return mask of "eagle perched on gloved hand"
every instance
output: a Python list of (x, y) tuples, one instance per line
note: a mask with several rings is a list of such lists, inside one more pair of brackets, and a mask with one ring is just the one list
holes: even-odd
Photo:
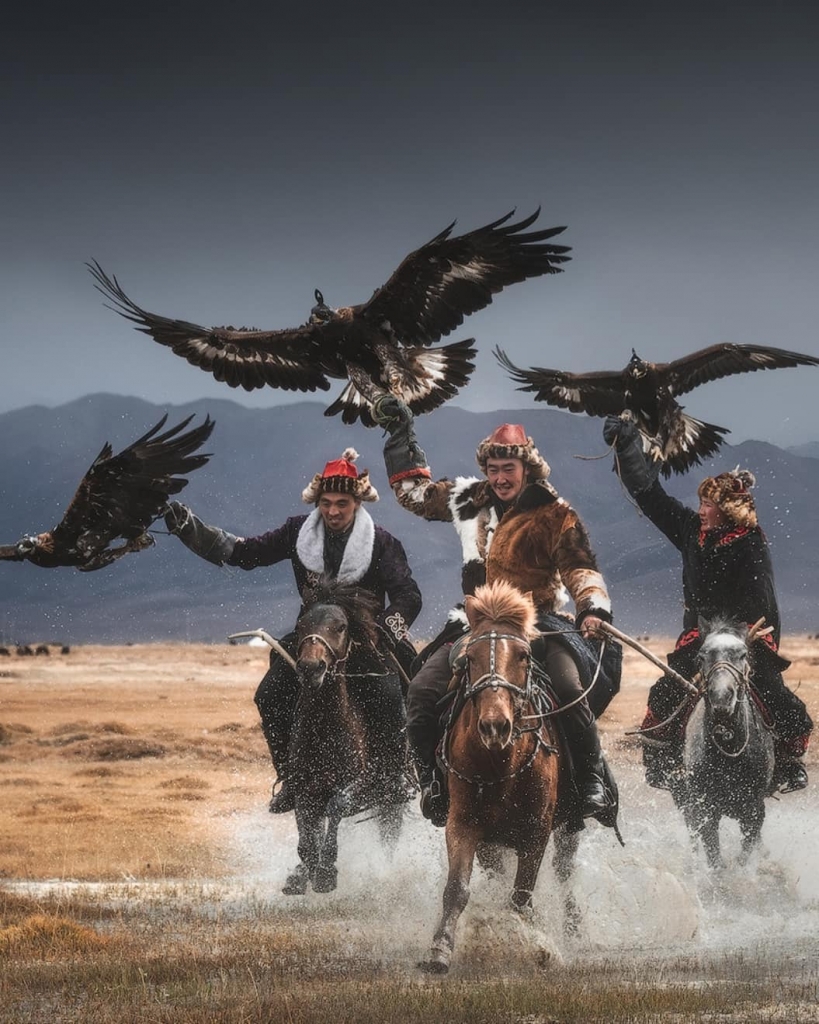
[[(74, 566), (81, 571), (92, 571), (106, 566), (126, 554), (153, 546), (154, 540), (146, 531), (153, 521), (164, 514), (170, 495), (179, 493), (189, 482), (179, 475), (189, 473), (208, 462), (209, 454), (194, 454), (210, 436), (215, 423), (208, 416), (200, 426), (182, 434), (193, 415), (159, 435), (167, 419), (167, 414), (150, 430), (118, 454), (113, 456), (111, 444), (106, 443), (83, 478), (60, 523), (49, 532), (23, 537), (16, 545), (0, 546), (0, 560), (29, 561), (40, 567)], [(119, 537), (126, 542), (118, 547), (109, 546)]]
[(527, 370), (517, 367), (499, 347), (494, 355), (521, 386), (518, 390), (533, 392), (537, 400), (575, 412), (604, 417), (631, 413), (644, 439), (644, 446), (662, 464), (661, 471), (666, 478), (673, 472), (681, 474), (717, 451), (729, 429), (703, 422), (685, 414), (675, 398), (705, 383), (734, 374), (759, 370), (819, 364), (819, 358), (770, 347), (719, 343), (669, 363), (653, 363), (641, 360), (632, 349), (632, 358), (622, 371), (603, 371), (578, 374), (536, 367)]
[(525, 232), (539, 216), (539, 210), (517, 223), (509, 223), (514, 211), (486, 226), (452, 238), (453, 223), (427, 243), (407, 256), (390, 278), (365, 304), (335, 308), (329, 307), (318, 289), (308, 322), (300, 327), (268, 331), (228, 327), (202, 327), (190, 322), (157, 316), (139, 307), (125, 294), (115, 277), (109, 277), (96, 262), (88, 265), (100, 291), (113, 302), (113, 308), (167, 348), (231, 386), (251, 390), (267, 386), (305, 392), (329, 389), (328, 377), (350, 381), (325, 414), (341, 414), (345, 424), (361, 419), (366, 426), (375, 425), (370, 413), (372, 402), (388, 392), (405, 402), (415, 414), (430, 412), (458, 392), (474, 369), (474, 338), (435, 349), (427, 348), (462, 324), (464, 317), (487, 306), (502, 288), (535, 276), (559, 272), (569, 248), (547, 242), (565, 229), (561, 227)]

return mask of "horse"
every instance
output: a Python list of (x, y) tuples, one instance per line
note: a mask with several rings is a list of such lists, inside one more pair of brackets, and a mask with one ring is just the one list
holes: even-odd
[[(455, 703), (443, 743), (441, 761), (448, 774), (449, 808), (445, 831), (449, 872), (443, 895), (443, 913), (434, 936), (429, 960), (419, 966), (432, 973), (447, 973), (454, 949), (456, 924), (467, 903), (475, 854), (485, 866), (497, 858), (495, 846), (511, 847), (517, 855), (517, 867), (511, 897), (512, 907), (527, 918), (533, 913), (532, 895), (553, 825), (563, 781), (558, 739), (547, 696), (536, 681), (530, 641), (537, 635), (535, 609), (531, 598), (504, 581), (481, 587), (464, 601), (470, 630), (456, 655), (452, 685)], [(564, 838), (557, 850), (555, 866), (560, 882), (567, 881), (578, 836), (560, 829), (555, 834)], [(565, 903), (570, 924), (576, 924), (576, 909), (570, 897)]]
[[(281, 890), (287, 895), (303, 895), (310, 884), (314, 892), (327, 893), (337, 888), (338, 828), (342, 817), (374, 807), (382, 839), (387, 845), (396, 843), (407, 798), (405, 716), (398, 677), (377, 652), (379, 638), (375, 617), (380, 607), (374, 596), (351, 585), (322, 582), (313, 592), (296, 624), (296, 671), (300, 685), (288, 754), (291, 785), (295, 800), (299, 863)], [(348, 659), (357, 647), (360, 673), (350, 674)]]
[(724, 620), (700, 623), (702, 645), (697, 657), (702, 697), (690, 716), (686, 726), (683, 751), (683, 771), (672, 785), (672, 795), (693, 837), (702, 842), (709, 867), (714, 870), (723, 866), (719, 836), (720, 819), (727, 817), (738, 821), (742, 837), (740, 861), (744, 863), (760, 842), (765, 813), (765, 797), (769, 794), (774, 768), (774, 738), (751, 692), (751, 671), (750, 648), (757, 636), (765, 634), (760, 623), (751, 628)]

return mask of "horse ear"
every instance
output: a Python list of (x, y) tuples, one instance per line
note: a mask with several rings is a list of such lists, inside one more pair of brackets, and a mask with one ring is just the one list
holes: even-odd
[(474, 597), (470, 595), (466, 595), (464, 602), (464, 609), (469, 624), (471, 628), (474, 627), (476, 621), (475, 612), (476, 601)]
[(705, 636), (710, 631), (711, 623), (709, 619), (702, 615), (698, 615), (698, 630), (701, 638)]

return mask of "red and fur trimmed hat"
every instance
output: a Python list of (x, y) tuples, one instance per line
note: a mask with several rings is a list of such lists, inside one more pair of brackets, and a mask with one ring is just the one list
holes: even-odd
[(740, 470), (738, 466), (737, 469), (704, 479), (698, 489), (698, 497), (712, 502), (735, 525), (749, 528), (757, 526), (757, 517), (754, 500), (749, 490), (757, 483), (754, 476), (749, 470)]
[(361, 501), (372, 502), (379, 500), (379, 495), (371, 484), (368, 469), (359, 473), (354, 463), (359, 456), (353, 448), (347, 448), (339, 459), (328, 462), (321, 473), (317, 473), (302, 493), (302, 500), (309, 504), (316, 504), (323, 493), (348, 494)]
[(550, 467), (537, 450), (531, 437), (527, 436), (522, 425), (516, 424), (502, 424), (493, 431), (491, 435), (483, 440), (477, 449), (476, 457), (481, 470), (485, 473), (488, 459), (518, 459), (523, 462), (527, 478), (531, 481), (549, 478)]

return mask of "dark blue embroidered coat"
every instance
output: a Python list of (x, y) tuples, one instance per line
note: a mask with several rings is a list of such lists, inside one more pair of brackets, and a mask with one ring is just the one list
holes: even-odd
[[(359, 543), (355, 532), (348, 542), (339, 576), (356, 583), (376, 597), (384, 609), (377, 621), (389, 631), (395, 642), (403, 640), (420, 611), (422, 603), (420, 591), (414, 579), (402, 544), (385, 530), (373, 524), (365, 510), (359, 509), (356, 522), (367, 521), (371, 532)], [(316, 527), (318, 512), (292, 517), (278, 528), (253, 538), (237, 538), (227, 564), (248, 570), (290, 560), (300, 597), (305, 598), (325, 569), (320, 544), (305, 548), (305, 539), (311, 527)], [(318, 543), (321, 536), (320, 527), (313, 539)]]

